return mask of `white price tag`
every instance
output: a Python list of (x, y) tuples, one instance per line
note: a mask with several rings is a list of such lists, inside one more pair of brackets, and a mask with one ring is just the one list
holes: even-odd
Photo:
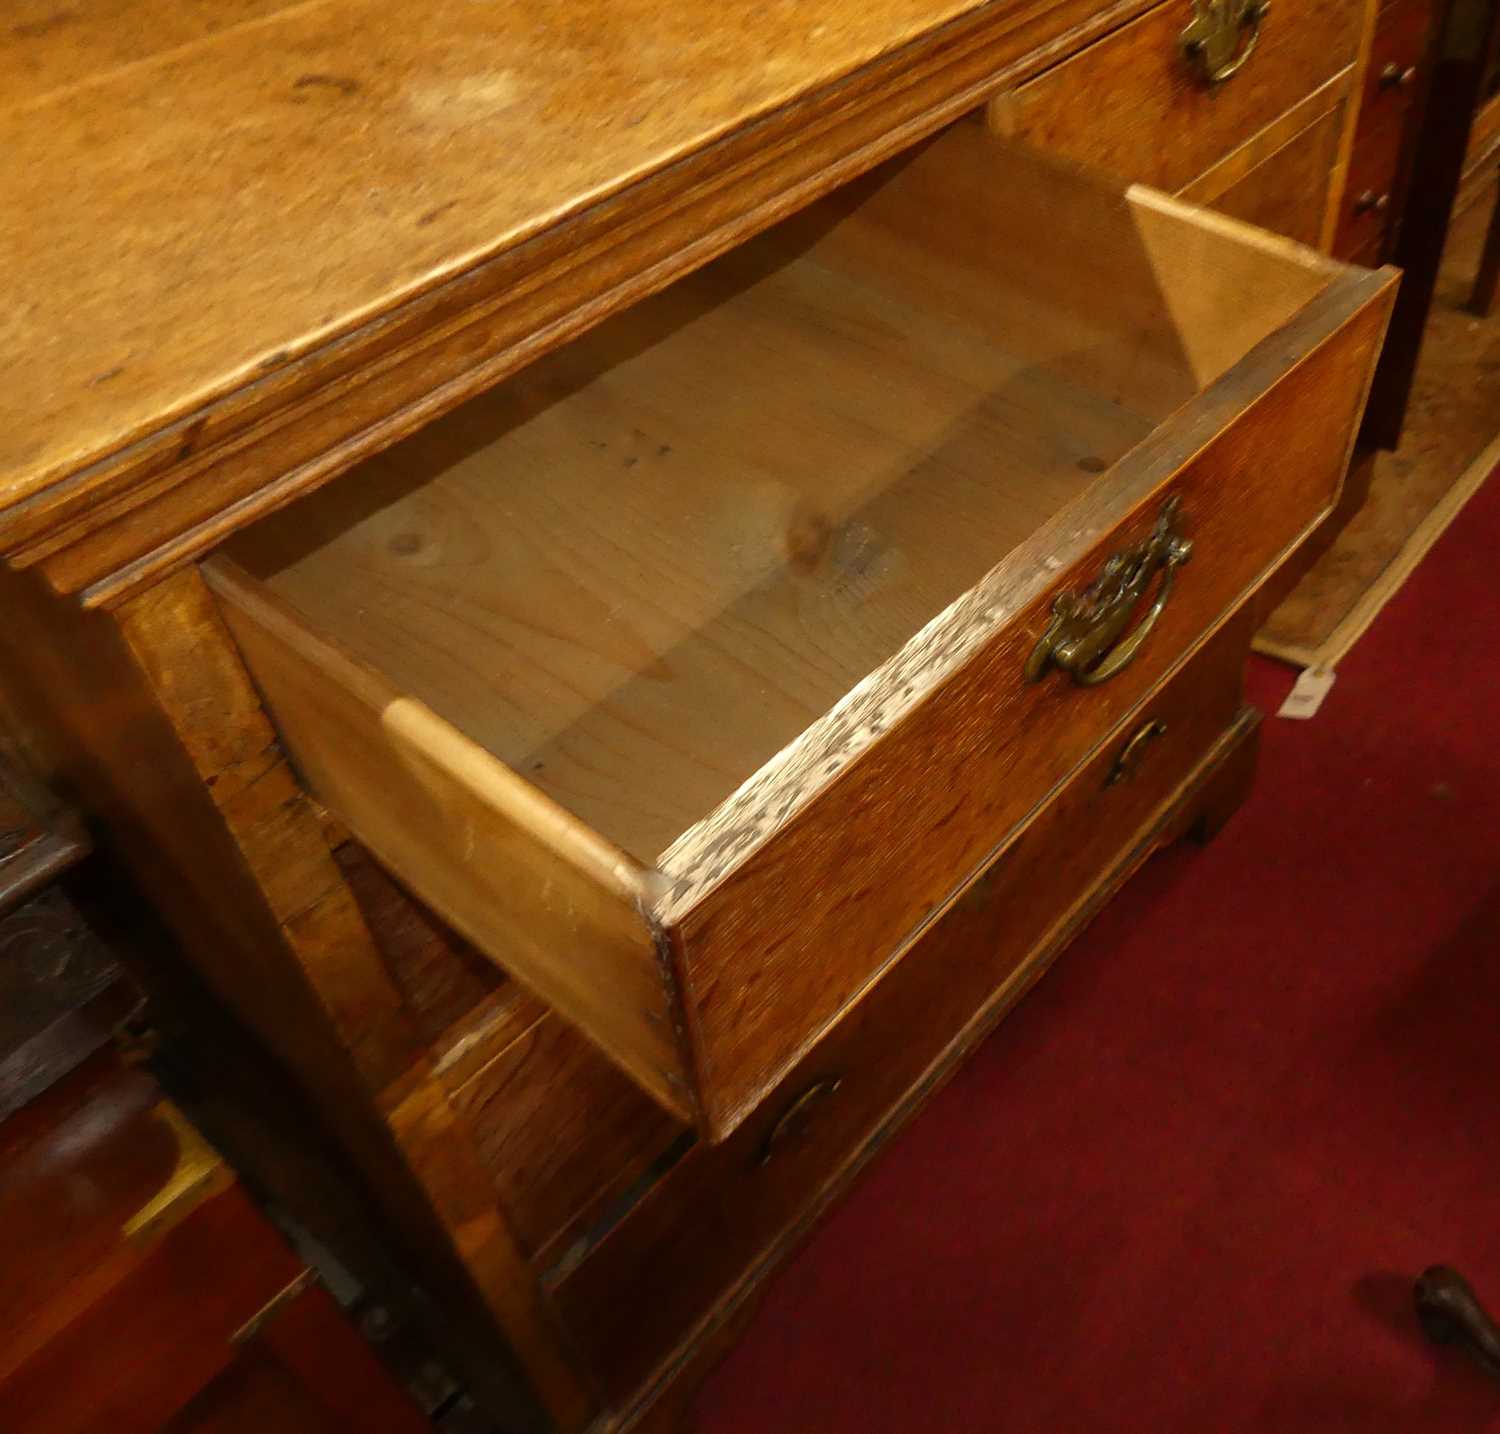
[(1279, 717), (1302, 720), (1310, 719), (1316, 715), (1335, 680), (1336, 674), (1330, 667), (1310, 667), (1303, 670), (1278, 712)]

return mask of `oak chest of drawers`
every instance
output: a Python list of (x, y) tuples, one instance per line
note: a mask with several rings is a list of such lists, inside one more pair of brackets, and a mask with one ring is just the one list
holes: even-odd
[(16, 241), (36, 298), (10, 355), (27, 419), (7, 434), (0, 502), (7, 610), (0, 673), (37, 760), (98, 818), (216, 993), (308, 1090), (427, 1286), (524, 1370), (539, 1428), (634, 1422), (670, 1410), (778, 1257), (1154, 845), (1224, 819), (1249, 779), (1255, 725), (1239, 694), (1253, 597), (1336, 501), (1395, 279), (1328, 259), (1371, 18), (1355, 3), (1266, 14), (1253, 4), (888, 4), (663, 15), (649, 6), (445, 6), (400, 22), (333, 0), (264, 13), (255, 34), (210, 7), (186, 36), (163, 10), (139, 54), (114, 54), (87, 22), (34, 54), (37, 94), (8, 118), (18, 194), (42, 217)]

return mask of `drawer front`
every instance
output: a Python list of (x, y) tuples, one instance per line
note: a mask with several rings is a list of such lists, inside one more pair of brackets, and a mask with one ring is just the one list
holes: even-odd
[(1366, 72), (1355, 138), (1332, 252), (1361, 264), (1377, 262), (1387, 247), (1387, 237), (1401, 205), (1403, 182), (1401, 169), (1416, 96), (1421, 91), (1431, 17), (1430, 0), (1401, 0), (1380, 13)]
[(1255, 50), (1238, 74), (1218, 86), (1209, 85), (1183, 55), (1182, 34), (1192, 15), (1190, 5), (1170, 0), (1009, 95), (995, 110), (1002, 128), (1032, 143), (1130, 179), (1172, 190), (1179, 189), (1355, 63), (1364, 7), (1355, 0), (1330, 0), (1329, 4), (1271, 7)]
[(1404, 126), (1398, 117), (1370, 131), (1361, 130), (1350, 164), (1334, 246), (1338, 254), (1351, 254), (1371, 246), (1381, 248), (1399, 205), (1400, 169), (1405, 138)]
[(1400, 0), (1379, 14), (1363, 87), (1359, 123), (1361, 130), (1374, 127), (1396, 116), (1405, 117), (1420, 90), (1432, 13), (1431, 0)]
[(1318, 245), (1328, 204), (1330, 185), (1344, 123), (1345, 107), (1340, 105), (1261, 162), (1209, 204), (1214, 209), (1308, 245)]
[[(993, 847), (1207, 632), (1264, 579), (1333, 504), (1341, 482), (1369, 368), (1386, 320), (1388, 289), (1243, 412), (1186, 420), (1184, 431), (1158, 435), (1136, 450), (1134, 476), (1103, 487), (1094, 506), (1065, 512), (1007, 565), (1033, 576), (1058, 566), (1057, 553), (1083, 552), (1050, 583), (1041, 583), (936, 690), (833, 779), (807, 806), (689, 909), (673, 931), (699, 1050), (704, 1053), (712, 1128), (729, 1130), (759, 1102), (939, 904), (986, 859)], [(1176, 498), (1193, 554), (1135, 662), (1101, 686), (1080, 687), (1056, 670), (1032, 683), (1024, 673), (1060, 594), (1083, 592), (1112, 556), (1143, 540), (1170, 498)], [(1259, 353), (1262, 363), (1284, 365), (1287, 357), (1274, 343)]]
[[(1157, 812), (1235, 719), (1249, 629), (1243, 618), (1221, 632), (1161, 692), (1126, 717), (1119, 730), (969, 888), (896, 967), (876, 985), (728, 1142), (697, 1147), (581, 1261), (573, 1261), (553, 1278), (555, 1301), (573, 1337), (617, 1406), (624, 1405), (688, 1334), (771, 1251), (797, 1228), (895, 1112), (928, 1090), (954, 1048), (968, 1045), (970, 1022), (996, 1002), (1031, 954), (1056, 942), (1084, 900), (1109, 878)], [(1139, 742), (1130, 756), (1132, 778), (1106, 785), (1133, 738), (1156, 723), (1166, 730)]]

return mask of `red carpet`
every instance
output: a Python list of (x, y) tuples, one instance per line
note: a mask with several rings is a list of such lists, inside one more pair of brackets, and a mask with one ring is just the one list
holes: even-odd
[[(1500, 1312), (1500, 477), (1475, 498), (1348, 659), (1319, 717), (1305, 724), (1267, 718), (1261, 780), (1249, 803), (1208, 850), (1176, 849), (1152, 861), (890, 1151), (773, 1286), (745, 1340), (705, 1387), (698, 1406), (701, 1434), (1068, 1431), (1500, 1431), (1500, 1391), (1456, 1354), (1427, 1348), (1410, 1313), (1410, 1279), (1432, 1261), (1455, 1263)], [(1282, 669), (1257, 664), (1251, 696), (1272, 711), (1291, 683)]]

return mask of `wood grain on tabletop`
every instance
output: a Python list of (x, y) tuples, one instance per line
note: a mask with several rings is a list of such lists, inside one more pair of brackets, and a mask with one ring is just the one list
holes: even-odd
[[(488, 387), (611, 312), (628, 306), (784, 215), (974, 108), (1004, 79), (1031, 73), (1141, 11), (1150, 0), (990, 0), (769, 112), (644, 173), (609, 202), (591, 202), (528, 239), (360, 318), (336, 341), (281, 349), (222, 375), (223, 394), (183, 411), (159, 409), (136, 442), (97, 428), (53, 475), (35, 471), (21, 480), (30, 497), (0, 512), (0, 547), (15, 566), (40, 565), (49, 586), (93, 606), (115, 605), (248, 522), (336, 475)], [(204, 319), (185, 334), (238, 351), (258, 326), (233, 313), (225, 320)], [(294, 282), (306, 291), (320, 252), (308, 248)], [(175, 354), (183, 338), (176, 329), (153, 335), (154, 348)], [(404, 252), (397, 232), (381, 250), (382, 262)], [(478, 168), (482, 187), (497, 170), (487, 154)], [(96, 440), (126, 444), (102, 458)], [(111, 372), (91, 359), (80, 367), (89, 374)], [(139, 304), (118, 318), (129, 326), (142, 310)], [(220, 339), (205, 336), (217, 321)]]
[[(3, 376), (14, 417), (0, 434), (0, 510), (305, 354), (757, 120), (920, 42), (924, 49), (869, 82), (906, 95), (886, 117), (887, 136), (850, 131), (849, 145), (895, 145), (905, 119), (940, 111), (979, 80), (965, 66), (975, 45), (1001, 44), (993, 68), (1105, 13), (1140, 1), (926, 0), (715, 6), (711, 12), (649, 0), (469, 4), (459, 0), (394, 10), (373, 0), (315, 0), (236, 13), (221, 2), (192, 18), (164, 0), (151, 0), (123, 28), (89, 8), (34, 5), (3, 37), (8, 80), (0, 121), (5, 164), (0, 242), (19, 303), (6, 324)], [(183, 453), (212, 438), (218, 419), (173, 439)], [(824, 169), (848, 156), (835, 144), (817, 155)], [(797, 167), (796, 157), (764, 152), (761, 163)], [(278, 391), (255, 400), (274, 410), (286, 395)]]

